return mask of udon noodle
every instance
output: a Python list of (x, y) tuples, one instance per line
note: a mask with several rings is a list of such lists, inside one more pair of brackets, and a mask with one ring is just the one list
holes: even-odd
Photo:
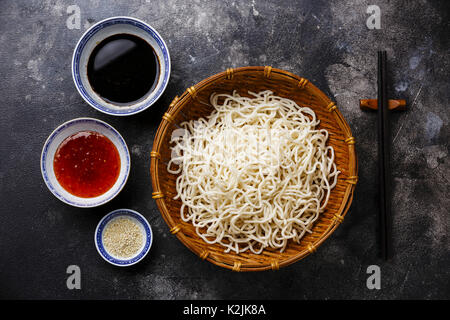
[(319, 121), (311, 108), (299, 106), (292, 100), (274, 95), (270, 90), (257, 93), (249, 92), (250, 97), (241, 96), (235, 92), (231, 94), (212, 94), (209, 101), (215, 110), (207, 117), (180, 123), (181, 128), (174, 131), (171, 138), (172, 156), (167, 168), (170, 173), (179, 175), (176, 180), (177, 199), (182, 201), (180, 213), (183, 221), (192, 223), (200, 237), (209, 244), (217, 243), (223, 246), (225, 251), (244, 252), (248, 250), (258, 255), (267, 247), (284, 251), (290, 240), (298, 243), (306, 233), (311, 233), (312, 226), (327, 205), (331, 190), (336, 184), (339, 172), (334, 162), (334, 149), (326, 144), (328, 137), (327, 130), (317, 128)]

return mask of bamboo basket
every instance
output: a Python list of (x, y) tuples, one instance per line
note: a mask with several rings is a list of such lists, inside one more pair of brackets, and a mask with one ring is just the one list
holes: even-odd
[[(152, 195), (171, 233), (200, 258), (216, 265), (236, 271), (250, 271), (275, 270), (293, 263), (313, 253), (327, 239), (343, 220), (351, 204), (357, 180), (357, 162), (354, 145), (355, 141), (348, 125), (336, 105), (320, 90), (307, 80), (289, 72), (267, 66), (257, 66), (230, 69), (212, 76), (187, 89), (180, 97), (176, 96), (163, 116), (155, 137), (151, 154), (151, 175), (153, 191)], [(231, 93), (234, 89), (241, 95), (248, 95), (247, 91), (258, 92), (264, 90), (272, 90), (276, 95), (294, 100), (298, 105), (312, 107), (320, 121), (319, 127), (328, 130), (329, 134), (328, 144), (333, 146), (335, 153), (335, 162), (341, 173), (338, 177), (337, 186), (332, 190), (325, 212), (321, 214), (313, 226), (312, 233), (304, 236), (299, 244), (291, 240), (283, 253), (273, 249), (265, 249), (260, 255), (247, 252), (237, 254), (233, 252), (226, 253), (220, 244), (209, 245), (200, 238), (191, 224), (183, 221), (180, 216), (181, 200), (172, 200), (176, 195), (176, 175), (168, 173), (166, 167), (171, 155), (171, 151), (169, 143), (172, 131), (183, 121), (208, 116), (214, 109), (209, 103), (209, 97), (213, 92)]]

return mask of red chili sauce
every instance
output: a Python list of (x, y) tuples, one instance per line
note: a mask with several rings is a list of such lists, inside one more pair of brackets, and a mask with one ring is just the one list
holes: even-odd
[(88, 198), (95, 197), (103, 194), (109, 190), (114, 184), (119, 176), (120, 168), (120, 156), (114, 144), (106, 137), (98, 132), (88, 131), (81, 131), (66, 138), (59, 146), (54, 157), (53, 165), (56, 178), (62, 187), (71, 194), (79, 197)]

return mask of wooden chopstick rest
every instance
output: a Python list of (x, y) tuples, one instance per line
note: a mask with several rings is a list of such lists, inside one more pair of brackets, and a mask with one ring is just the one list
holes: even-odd
[[(374, 111), (378, 110), (378, 100), (376, 99), (361, 99), (360, 102), (360, 106), (361, 110), (368, 111), (374, 110)], [(406, 100), (398, 100), (388, 99), (388, 109), (392, 111), (402, 111), (406, 110)]]

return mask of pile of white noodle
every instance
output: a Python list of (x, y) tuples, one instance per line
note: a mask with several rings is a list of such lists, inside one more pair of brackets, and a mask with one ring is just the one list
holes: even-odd
[(312, 109), (299, 106), (292, 100), (275, 96), (270, 90), (257, 93), (248, 92), (253, 98), (240, 96), (234, 91), (232, 95), (224, 94), (213, 94), (209, 101), (215, 109), (207, 118), (183, 122), (180, 129), (174, 130), (171, 138), (172, 156), (167, 169), (171, 174), (179, 174), (176, 181), (177, 198), (182, 200), (181, 218), (192, 223), (198, 235), (209, 244), (219, 243), (225, 247), (225, 252), (233, 251), (239, 253), (249, 250), (257, 255), (268, 247), (284, 250), (290, 238), (298, 243), (305, 233), (310, 232), (314, 222), (327, 205), (331, 189), (335, 186), (339, 172), (334, 163), (334, 149), (326, 144), (328, 133), (325, 129), (315, 130), (319, 123)]

